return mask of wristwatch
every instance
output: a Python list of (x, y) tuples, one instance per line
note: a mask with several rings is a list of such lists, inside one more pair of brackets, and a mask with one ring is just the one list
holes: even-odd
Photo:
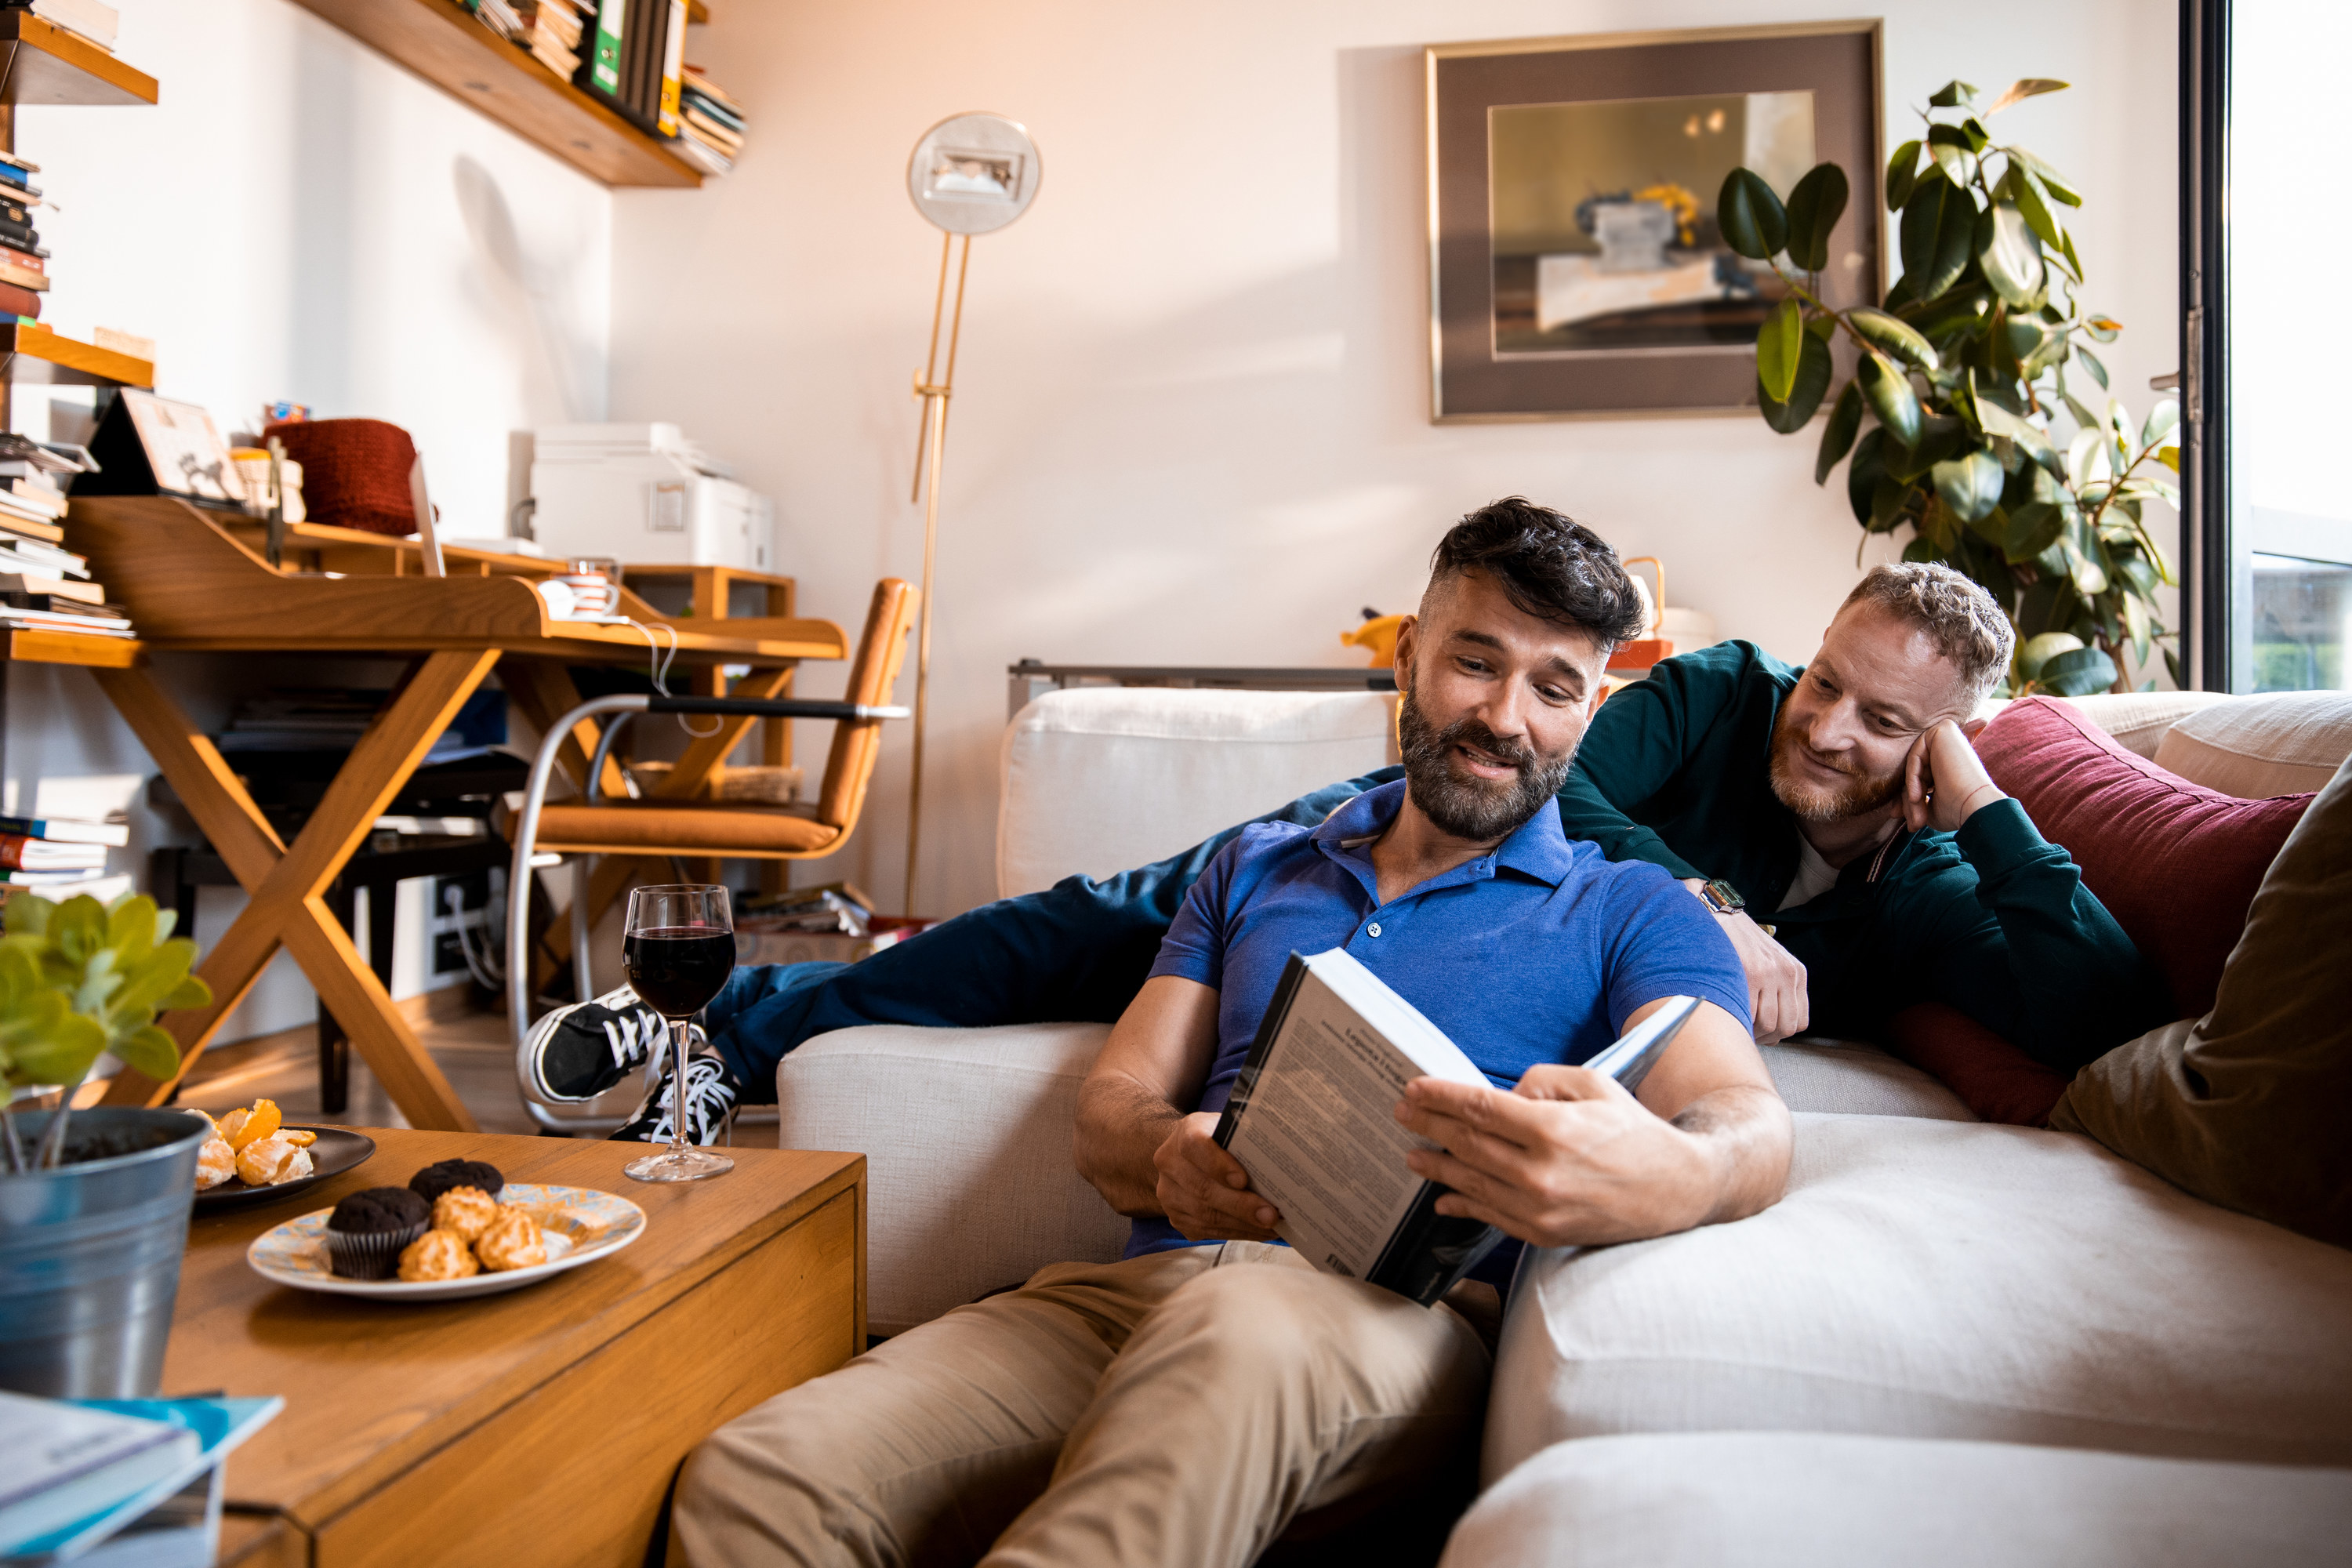
[(1735, 887), (1727, 880), (1718, 878), (1707, 879), (1701, 890), (1701, 896), (1715, 912), (1727, 915), (1740, 912), (1746, 909), (1746, 901)]

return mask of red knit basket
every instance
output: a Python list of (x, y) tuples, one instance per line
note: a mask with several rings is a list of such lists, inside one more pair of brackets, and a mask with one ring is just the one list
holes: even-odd
[(309, 521), (394, 535), (409, 535), (416, 526), (408, 478), (417, 454), (408, 432), (387, 422), (365, 417), (269, 424), (263, 434), (281, 440), (288, 457), (302, 465), (302, 496)]

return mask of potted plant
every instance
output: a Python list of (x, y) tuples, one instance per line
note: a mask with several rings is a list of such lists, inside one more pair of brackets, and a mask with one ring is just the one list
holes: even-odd
[[(1848, 201), (1849, 179), (1835, 163), (1817, 164), (1781, 199), (1750, 169), (1734, 169), (1718, 195), (1718, 226), (1732, 250), (1771, 266), (1787, 289), (1758, 333), (1759, 389), (1764, 419), (1778, 432), (1794, 434), (1829, 404), (1816, 461), (1817, 484), (1848, 458), (1847, 498), (1866, 536), (1912, 529), (1903, 558), (1945, 562), (1984, 585), (2002, 605), (2019, 634), (2008, 693), (2075, 695), (2122, 686), (2125, 649), (2144, 666), (2159, 647), (2178, 685), (2177, 638), (2158, 619), (2155, 595), (2174, 572), (2143, 517), (2147, 501), (2179, 502), (2179, 405), (2166, 399), (2137, 425), (2117, 398), (2093, 408), (2069, 369), (2106, 393), (2108, 372), (2088, 343), (2113, 342), (2120, 323), (2083, 305), (2084, 270), (2061, 216), (2084, 199), (2065, 176), (2023, 148), (1994, 140), (1985, 123), (2014, 104), (2068, 84), (2029, 78), (1980, 107), (1976, 87), (1955, 79), (1930, 98), (1923, 137), (1896, 148), (1886, 172), (1886, 204), (1897, 219), (1903, 274), (1877, 307), (1830, 308), (1819, 295), (1832, 231)], [(1832, 339), (1853, 344), (1855, 370), (1832, 399)]]
[[(110, 909), (85, 896), (58, 904), (18, 892), (0, 916), (0, 1387), (68, 1397), (150, 1397), (157, 1388), (193, 1201), (195, 1160), (205, 1125), (184, 1111), (103, 1108), (72, 1111), (71, 1098), (104, 1051), (158, 1079), (177, 1069), (177, 1046), (153, 1021), (160, 1009), (208, 1004), (210, 989), (189, 971), (195, 944), (169, 935), (173, 918), (144, 895), (118, 900)], [(57, 1110), (26, 1116), (7, 1108), (18, 1092), (40, 1084), (64, 1086)]]

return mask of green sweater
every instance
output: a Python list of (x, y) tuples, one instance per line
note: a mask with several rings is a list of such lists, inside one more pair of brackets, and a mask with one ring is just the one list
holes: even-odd
[(1846, 865), (1834, 888), (1796, 909), (1779, 910), (1799, 868), (1798, 821), (1769, 788), (1769, 741), (1780, 703), (1802, 672), (1741, 640), (1668, 659), (1605, 703), (1586, 734), (1559, 805), (1568, 834), (1598, 841), (1612, 860), (1646, 859), (1680, 877), (1724, 878), (1807, 971), (1812, 1032), (1884, 1041), (1890, 1016), (1916, 1002), (1951, 1004), (2045, 1063), (2069, 1071), (2171, 1017), (2162, 978), (2090, 891), (2067, 851), (2044, 840), (2017, 801), (2005, 799), (1980, 808), (1954, 834), (1899, 829), (1887, 845)]

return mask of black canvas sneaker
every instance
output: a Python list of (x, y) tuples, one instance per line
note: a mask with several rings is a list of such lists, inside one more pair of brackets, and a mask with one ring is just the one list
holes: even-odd
[(534, 1023), (528, 1039), (527, 1051), (536, 1089), (546, 1099), (558, 1101), (587, 1101), (621, 1083), (665, 1046), (667, 1037), (665, 1019), (625, 984), (594, 999), (557, 1009)]
[[(701, 1042), (697, 1029), (697, 1044), (687, 1064), (687, 1142), (706, 1147), (731, 1142), (731, 1121), (741, 1096), (741, 1084), (721, 1058)], [(661, 1058), (659, 1076), (626, 1125), (610, 1135), (612, 1140), (667, 1144), (673, 1141), (675, 1071), (667, 1053)]]

